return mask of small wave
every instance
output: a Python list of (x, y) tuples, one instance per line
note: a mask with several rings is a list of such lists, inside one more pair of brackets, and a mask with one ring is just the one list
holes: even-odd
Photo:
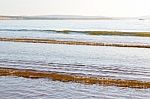
[(127, 47), (142, 48), (150, 48), (150, 45), (146, 44), (147, 45), (141, 44), (133, 44), (119, 43), (110, 43), (96, 42), (91, 42), (77, 41), (68, 41), (58, 40), (44, 39), (40, 39), (26, 38), (0, 38), (0, 41), (4, 41), (15, 42), (20, 42), (35, 43), (39, 43), (54, 44), (60, 44), (75, 45), (81, 45), (96, 46), (105, 46), (120, 47)]
[(90, 31), (86, 30), (88, 31), (80, 30), (48, 30), (44, 29), (46, 30), (38, 29), (0, 29), (0, 31), (23, 31), (27, 32), (25, 31), (38, 32), (50, 32), (63, 33), (67, 34), (72, 33), (82, 33), (90, 35), (111, 35), (116, 36), (114, 35), (119, 36), (133, 36), (146, 37), (150, 37), (150, 32), (146, 31), (147, 32), (136, 32), (130, 31), (132, 32), (126, 31)]
[(73, 82), (87, 84), (97, 84), (107, 86), (116, 86), (120, 87), (137, 88), (150, 88), (150, 82), (139, 81), (135, 80), (127, 80), (115, 79), (100, 77), (93, 77), (85, 76), (75, 75), (67, 73), (52, 72), (40, 71), (28, 69), (20, 69), (10, 68), (6, 68), (0, 67), (0, 76), (14, 76), (28, 78), (36, 79), (40, 78), (44, 78), (51, 79), (55, 81), (55, 80), (65, 82)]

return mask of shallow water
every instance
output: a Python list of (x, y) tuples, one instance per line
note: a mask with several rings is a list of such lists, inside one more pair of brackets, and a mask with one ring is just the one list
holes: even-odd
[[(1, 20), (0, 23), (0, 37), (23, 38), (39, 38), (56, 40), (75, 41), (82, 41), (95, 42), (114, 43), (120, 43), (125, 44), (123, 43), (136, 44), (146, 44), (150, 45), (150, 39), (149, 37), (145, 37), (125, 36), (120, 36), (102, 35), (99, 36), (95, 35), (87, 35), (87, 33), (82, 33), (79, 31), (96, 31), (94, 30), (101, 31), (103, 30), (108, 31), (141, 31), (139, 32), (148, 31), (149, 33), (150, 29), (150, 24), (149, 20), (142, 21), (136, 20), (6, 20)], [(55, 32), (58, 30), (66, 30), (77, 31), (72, 33), (66, 34), (63, 32)]]
[[(108, 99), (118, 98), (123, 99), (133, 98), (140, 99), (148, 99), (150, 96), (150, 89), (133, 89), (137, 86), (135, 85), (128, 86), (116, 85), (113, 83), (109, 84), (112, 86), (107, 86), (107, 84), (95, 84), (93, 81), (93, 85), (87, 81), (88, 85), (84, 83), (77, 81), (79, 78), (91, 80), (92, 77), (99, 79), (105, 80), (104, 77), (109, 79), (105, 81), (112, 80), (117, 82), (115, 83), (120, 83), (119, 80), (125, 82), (132, 81), (130, 82), (149, 83), (143, 86), (150, 86), (150, 48), (137, 48), (121, 47), (99, 46), (76, 45), (58, 44), (35, 43), (31, 42), (30, 43), (22, 42), (14, 42), (10, 41), (0, 41), (0, 80), (0, 95), (2, 99), (20, 98), (46, 98), (55, 98), (53, 99), (62, 98), (86, 98), (97, 99), (101, 98)], [(111, 31), (139, 31), (141, 32), (146, 31), (150, 32), (150, 21), (146, 20), (138, 21), (140, 20), (95, 20), (97, 21), (91, 20), (28, 20), (4, 20), (0, 22), (0, 38), (28, 38), (33, 39), (33, 38), (54, 40), (65, 41), (74, 41), (93, 42), (112, 43), (131, 44), (150, 45), (150, 37), (125, 36), (101, 35), (88, 35), (85, 33), (79, 33), (74, 32), (72, 33), (66, 34), (62, 32), (50, 31), (45, 30), (58, 30), (93, 31), (97, 30), (104, 31), (102, 30)], [(64, 82), (56, 77), (51, 77), (50, 79), (42, 77), (39, 77), (39, 79), (31, 79), (33, 75), (26, 76), (25, 74), (15, 74), (15, 71), (10, 71), (15, 69), (19, 70), (17, 72), (23, 73), (25, 68), (28, 73), (28, 69), (33, 71), (42, 72), (43, 74), (48, 73), (62, 74), (68, 76), (73, 76), (75, 79)], [(5, 70), (1, 70), (3, 68), (11, 72), (5, 76)], [(148, 87), (142, 87), (145, 88), (150, 88)], [(121, 86), (123, 87), (116, 87)]]
[(74, 73), (89, 75), (96, 76), (103, 76), (116, 78), (123, 79), (130, 79), (139, 80), (150, 81), (150, 69), (149, 65), (150, 59), (150, 49), (128, 48), (109, 47), (81, 46), (64, 45), (54, 44), (42, 44), (24, 43), (2, 42), (0, 42), (1, 49), (0, 50), (0, 65), (7, 66), (7, 67), (33, 69), (34, 69), (59, 72)]
[(95, 42), (112, 43), (129, 44), (137, 44), (150, 45), (150, 37), (142, 37), (126, 36), (113, 36), (107, 35), (107, 36), (102, 35), (98, 36), (92, 35), (87, 35), (82, 33), (81, 35), (81, 33), (75, 34), (76, 33), (70, 34), (58, 33), (54, 32), (50, 31), (52, 32), (41, 32), (35, 31), (37, 32), (33, 31), (32, 32), (30, 31), (0, 31), (0, 35), (1, 35), (0, 37), (7, 38), (31, 38), (46, 39), (55, 40), (72, 41), (78, 41)]
[(0, 20), (0, 29), (26, 29), (30, 30), (34, 29), (47, 30), (104, 30), (125, 31), (150, 31), (150, 21), (148, 20)]
[[(75, 83), (68, 82), (66, 83), (57, 81), (53, 81), (46, 79), (28, 79), (24, 78), (8, 77), (0, 77), (0, 91), (1, 99), (10, 99), (14, 98), (16, 99), (20, 99), (20, 97), (23, 99), (29, 98), (30, 99), (35, 99), (39, 98), (46, 99), (52, 98), (50, 99), (61, 99), (59, 98), (66, 99), (86, 99), (84, 98), (93, 99), (117, 99), (126, 99), (130, 98), (143, 99), (149, 99), (150, 95), (150, 90), (148, 89), (137, 89), (123, 88), (108, 86), (107, 86), (87, 85)], [(4, 82), (6, 83), (3, 83)]]

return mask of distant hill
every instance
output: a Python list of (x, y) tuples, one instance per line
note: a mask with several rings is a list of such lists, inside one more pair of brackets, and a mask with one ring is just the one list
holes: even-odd
[(126, 20), (130, 19), (141, 20), (150, 20), (150, 16), (133, 17), (112, 17), (98, 16), (87, 16), (73, 15), (39, 15), (37, 16), (0, 16), (0, 20)]
[(0, 20), (12, 20), (23, 19), (23, 17), (19, 16), (0, 16)]
[(87, 20), (109, 20), (113, 19), (109, 17), (97, 16), (85, 16), (71, 15), (41, 15), (37, 16), (0, 16), (0, 19), (3, 20), (70, 20), (68, 19), (73, 20), (78, 20), (76, 19), (80, 20), (78, 19)]
[(0, 19), (2, 20), (11, 19), (8, 17), (4, 16), (0, 16)]

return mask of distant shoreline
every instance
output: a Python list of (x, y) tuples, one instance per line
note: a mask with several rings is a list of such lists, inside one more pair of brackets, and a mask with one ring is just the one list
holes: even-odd
[(14, 18), (6, 17), (1, 18), (0, 16), (0, 20), (117, 20), (119, 19), (105, 18), (23, 18), (25, 17), (21, 18), (16, 18), (18, 17)]
[(136, 18), (121, 17), (111, 17), (97, 16), (81, 16), (67, 15), (48, 15), (50, 16), (44, 15), (46, 16), (0, 16), (0, 20), (126, 20), (130, 19), (145, 20), (143, 18), (139, 18), (135, 17)]
[(1, 19), (0, 17), (0, 20), (120, 20), (118, 19), (73, 19), (69, 18), (65, 19), (61, 18), (63, 19), (56, 19), (58, 18), (54, 19), (46, 19), (48, 18), (42, 19), (43, 18), (39, 19), (34, 18), (36, 19)]

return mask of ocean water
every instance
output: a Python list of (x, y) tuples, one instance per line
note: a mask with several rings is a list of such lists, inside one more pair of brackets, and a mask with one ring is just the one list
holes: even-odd
[[(150, 48), (127, 47), (107, 46), (78, 45), (38, 43), (26, 41), (23, 42), (10, 40), (2, 41), (1, 39), (0, 44), (0, 90), (0, 95), (2, 99), (21, 98), (40, 98), (44, 99), (55, 98), (53, 99), (62, 98), (77, 98), (82, 99), (86, 98), (97, 99), (101, 98), (108, 99), (118, 98), (123, 99), (133, 98), (140, 99), (148, 99), (150, 96), (150, 53)], [(136, 32), (150, 32), (150, 20), (0, 20), (0, 38), (9, 38), (34, 39), (51, 40), (62, 41), (87, 42), (119, 44), (139, 45), (150, 46), (150, 37), (137, 36), (107, 35), (89, 35), (84, 31), (123, 31), (131, 33)], [(93, 77), (98, 79), (103, 78), (111, 79), (114, 81), (120, 80), (126, 82), (131, 81), (132, 83), (135, 81), (139, 83), (143, 82), (142, 89), (137, 89), (137, 85), (130, 85), (122, 86), (120, 82), (116, 82), (116, 84), (110, 82), (109, 86), (106, 84), (92, 84), (90, 83), (86, 84), (82, 82), (76, 81), (77, 79), (65, 81), (56, 77), (50, 77), (50, 79), (46, 77), (42, 77), (38, 79), (33, 79), (32, 75), (26, 76), (23, 74), (23, 70), (27, 70), (26, 74), (30, 70), (38, 72), (39, 70), (42, 74), (49, 73), (53, 73), (67, 75), (75, 77), (75, 79), (77, 75), (78, 77), (91, 79)], [(21, 75), (16, 74), (10, 71), (16, 71), (13, 69), (16, 69), (22, 73)], [(9, 73), (4, 75), (4, 72), (8, 70)], [(63, 30), (72, 30), (66, 33)]]

